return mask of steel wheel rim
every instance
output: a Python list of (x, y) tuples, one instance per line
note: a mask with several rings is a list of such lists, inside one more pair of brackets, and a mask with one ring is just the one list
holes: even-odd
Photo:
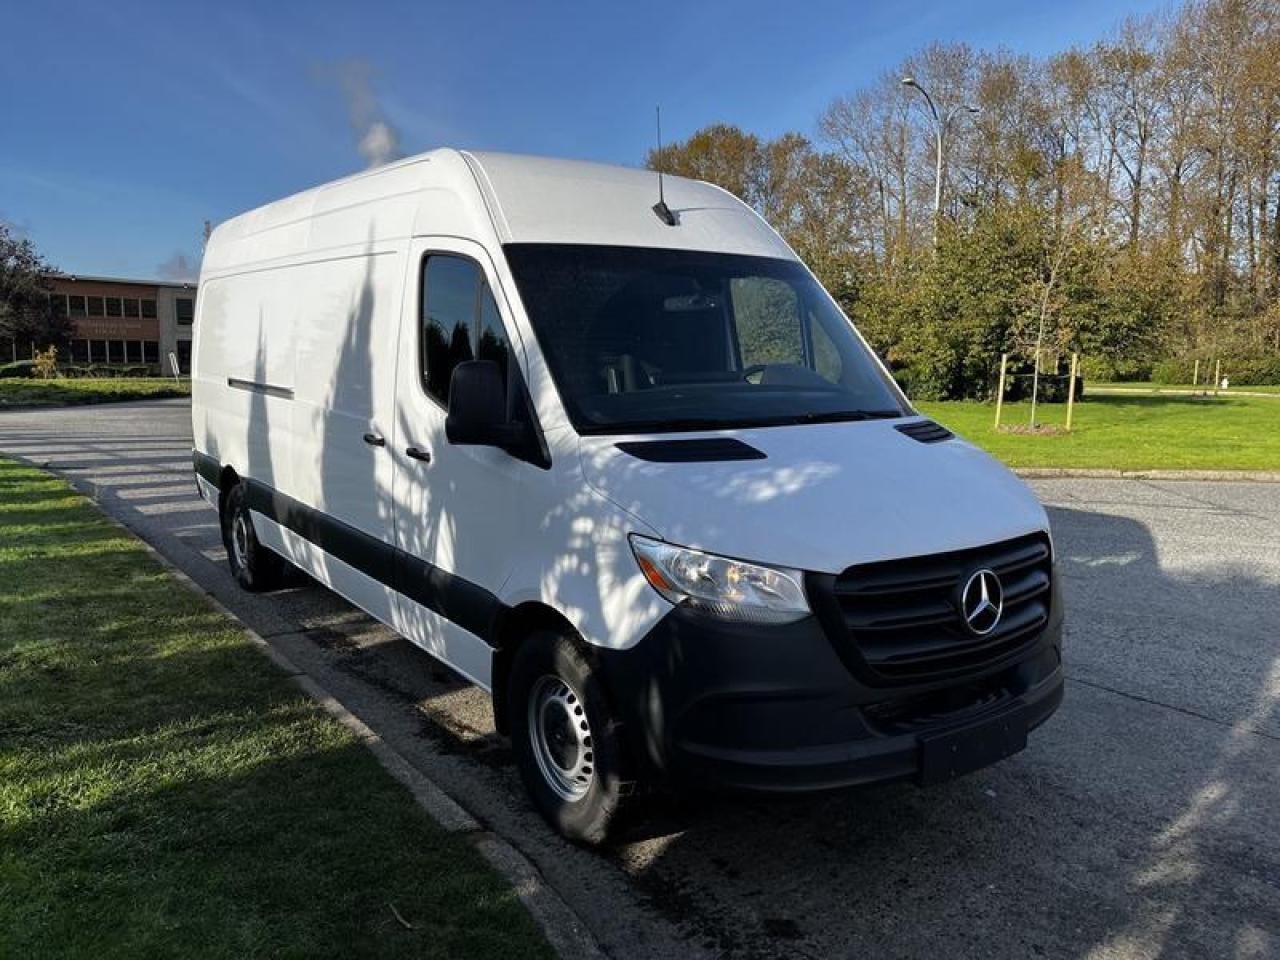
[(572, 802), (582, 799), (591, 789), (595, 774), (593, 743), (589, 724), (581, 696), (566, 682), (558, 676), (544, 675), (534, 683), (528, 702), (528, 728), (533, 755), (544, 781), (560, 798)]
[(238, 566), (245, 567), (248, 550), (248, 521), (243, 511), (237, 512), (233, 521), (231, 538), (233, 555)]

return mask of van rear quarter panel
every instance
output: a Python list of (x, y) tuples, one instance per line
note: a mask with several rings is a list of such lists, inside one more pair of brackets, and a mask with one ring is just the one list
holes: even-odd
[(210, 279), (201, 285), (201, 310), (197, 320), (193, 402), (196, 447), (242, 473), (284, 490), (291, 486), (292, 434), (290, 401), (281, 396), (250, 388), (231, 386), (231, 381), (269, 386), (279, 391), (292, 391), (295, 381), (293, 342), (295, 307), (285, 286), (278, 281), (277, 271), (268, 270)]

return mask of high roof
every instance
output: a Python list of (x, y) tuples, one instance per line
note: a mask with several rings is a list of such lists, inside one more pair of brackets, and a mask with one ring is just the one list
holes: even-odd
[(727, 191), (708, 183), (675, 176), (663, 177), (665, 201), (678, 220), (676, 226), (667, 225), (652, 209), (659, 198), (658, 174), (650, 170), (586, 162), (500, 153), (479, 152), (463, 154), (471, 163), (491, 203), (499, 235), (503, 242), (572, 243), (684, 248), (790, 258), (794, 255), (780, 238), (751, 209)]
[(215, 228), (202, 265), (205, 277), (242, 269), (247, 265), (358, 244), (370, 249), (395, 237), (440, 235), (467, 236), (483, 242), (569, 243), (682, 248), (793, 259), (794, 255), (778, 235), (746, 205), (715, 185), (679, 177), (664, 177), (665, 200), (679, 224), (670, 227), (652, 209), (658, 198), (658, 177), (654, 171), (578, 161), (488, 152), (463, 152), (445, 148), (414, 156), (301, 192), (232, 218)]

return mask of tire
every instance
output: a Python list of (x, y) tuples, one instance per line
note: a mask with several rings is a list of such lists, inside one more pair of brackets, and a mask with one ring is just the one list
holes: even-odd
[(568, 637), (551, 631), (539, 631), (522, 642), (513, 662), (508, 689), (511, 738), (520, 773), (530, 796), (542, 816), (566, 838), (592, 846), (604, 842), (634, 793), (618, 725), (591, 665)]
[(254, 530), (252, 520), (245, 502), (245, 485), (237, 482), (224, 497), (220, 518), (222, 537), (232, 575), (243, 589), (254, 593), (272, 589), (280, 585), (285, 571), (285, 562), (281, 557), (260, 544)]

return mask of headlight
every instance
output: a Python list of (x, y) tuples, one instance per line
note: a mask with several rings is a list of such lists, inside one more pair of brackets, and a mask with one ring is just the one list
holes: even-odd
[(630, 542), (638, 563), (648, 582), (672, 604), (684, 604), (723, 619), (748, 622), (777, 624), (797, 621), (810, 613), (801, 583), (803, 575), (798, 571), (767, 567), (678, 547), (637, 535), (631, 535)]

